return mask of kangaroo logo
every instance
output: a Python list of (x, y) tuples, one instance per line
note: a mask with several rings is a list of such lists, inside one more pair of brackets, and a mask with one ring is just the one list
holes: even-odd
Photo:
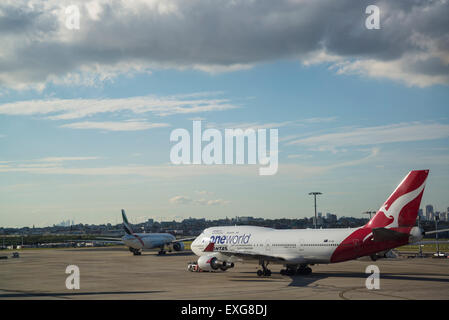
[(423, 190), (425, 186), (425, 181), (421, 186), (414, 190), (399, 197), (392, 202), (394, 203), (389, 204), (388, 201), (378, 210), (384, 214), (385, 218), (389, 220), (387, 225), (384, 227), (389, 228), (393, 228), (398, 227), (399, 216), (403, 208), (417, 197)]

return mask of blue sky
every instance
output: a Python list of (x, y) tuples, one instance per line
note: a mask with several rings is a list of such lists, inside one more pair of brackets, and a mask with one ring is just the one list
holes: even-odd
[[(159, 54), (148, 49), (146, 61), (132, 59), (112, 62), (98, 58), (87, 61), (75, 53), (68, 57), (74, 66), (68, 69), (45, 66), (42, 56), (31, 57), (35, 63), (42, 62), (42, 69), (13, 73), (0, 69), (0, 216), (0, 226), (45, 226), (69, 219), (79, 223), (118, 223), (120, 208), (125, 208), (132, 223), (147, 219), (168, 220), (192, 217), (212, 219), (239, 216), (251, 216), (269, 218), (313, 216), (313, 200), (307, 193), (316, 190), (323, 192), (318, 201), (318, 212), (360, 217), (362, 211), (378, 209), (410, 169), (431, 169), (422, 205), (432, 203), (438, 211), (446, 211), (449, 186), (449, 125), (447, 76), (420, 69), (404, 69), (405, 62), (414, 61), (410, 51), (385, 59), (381, 53), (357, 54), (360, 48), (350, 53), (341, 53), (353, 49), (341, 36), (332, 35), (341, 47), (335, 48), (326, 34), (329, 45), (319, 50), (298, 48), (294, 54), (274, 54), (260, 59), (246, 50), (231, 50), (218, 61), (210, 61), (207, 54), (198, 61), (186, 61), (176, 56), (169, 61), (162, 61)], [(178, 127), (192, 131), (192, 119), (202, 119), (203, 127), (224, 128), (266, 127), (279, 129), (279, 170), (275, 176), (258, 176), (258, 165), (221, 167), (175, 167), (170, 164), (170, 132)], [(140, 46), (127, 43), (122, 55), (134, 56)], [(9, 47), (3, 54), (11, 59), (25, 49)], [(87, 45), (89, 38), (82, 32), (81, 40), (74, 36), (74, 45)], [(64, 29), (60, 25), (55, 32), (59, 35), (49, 39), (48, 56), (52, 55), (51, 45)], [(182, 3), (168, 0), (181, 12), (187, 12)], [(170, 41), (160, 35), (160, 46), (170, 48)], [(258, 38), (257, 30), (244, 30), (251, 39)], [(442, 59), (448, 52), (424, 52)], [(394, 27), (385, 24), (383, 33), (393, 32)], [(270, 48), (275, 45), (268, 40), (262, 47)], [(36, 21), (36, 28), (43, 28), (43, 20)], [(106, 3), (99, 0), (97, 11), (104, 7)], [(162, 9), (146, 8), (150, 14)], [(45, 17), (49, 8), (39, 8)], [(7, 3), (2, 9), (9, 9), (15, 4)], [(177, 27), (177, 21), (163, 21)], [(192, 41), (192, 50), (199, 50)], [(438, 44), (440, 39), (428, 38)], [(68, 43), (60, 40), (61, 48)], [(399, 8), (389, 8), (391, 14)], [(20, 40), (21, 32), (13, 36)]]

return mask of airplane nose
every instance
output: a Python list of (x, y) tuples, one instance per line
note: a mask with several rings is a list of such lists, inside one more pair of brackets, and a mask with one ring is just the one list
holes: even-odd
[(196, 254), (197, 254), (197, 246), (199, 237), (198, 239), (198, 237), (192, 242), (191, 246), (191, 250)]

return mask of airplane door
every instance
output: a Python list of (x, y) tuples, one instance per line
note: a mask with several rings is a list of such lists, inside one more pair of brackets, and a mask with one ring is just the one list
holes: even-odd
[(270, 239), (267, 239), (265, 244), (265, 248), (266, 252), (270, 252), (271, 250), (271, 248)]
[(303, 252), (304, 250), (304, 239), (299, 239), (298, 244), (298, 250), (299, 252)]

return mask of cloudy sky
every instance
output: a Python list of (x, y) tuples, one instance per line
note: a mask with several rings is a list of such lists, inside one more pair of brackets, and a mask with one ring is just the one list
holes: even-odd
[[(307, 192), (321, 190), (318, 211), (360, 217), (362, 211), (377, 209), (409, 170), (429, 168), (431, 172), (422, 205), (432, 203), (440, 212), (448, 208), (449, 174), (449, 4), (447, 0), (352, 1), (348, 0), (230, 1), (121, 0), (73, 1), (2, 0), (0, 6), (0, 226), (50, 225), (68, 219), (83, 223), (120, 222), (120, 208), (126, 208), (131, 221), (181, 219), (188, 217), (218, 218), (248, 215), (267, 218), (312, 216), (314, 203)], [(192, 119), (200, 119), (204, 128), (277, 128), (279, 132), (279, 170), (275, 176), (258, 176), (258, 166), (175, 166), (170, 163), (170, 132), (178, 127), (192, 130)], [(380, 7), (380, 29), (367, 30), (365, 8), (372, 3)], [(73, 4), (79, 11), (79, 29), (73, 27)]]

